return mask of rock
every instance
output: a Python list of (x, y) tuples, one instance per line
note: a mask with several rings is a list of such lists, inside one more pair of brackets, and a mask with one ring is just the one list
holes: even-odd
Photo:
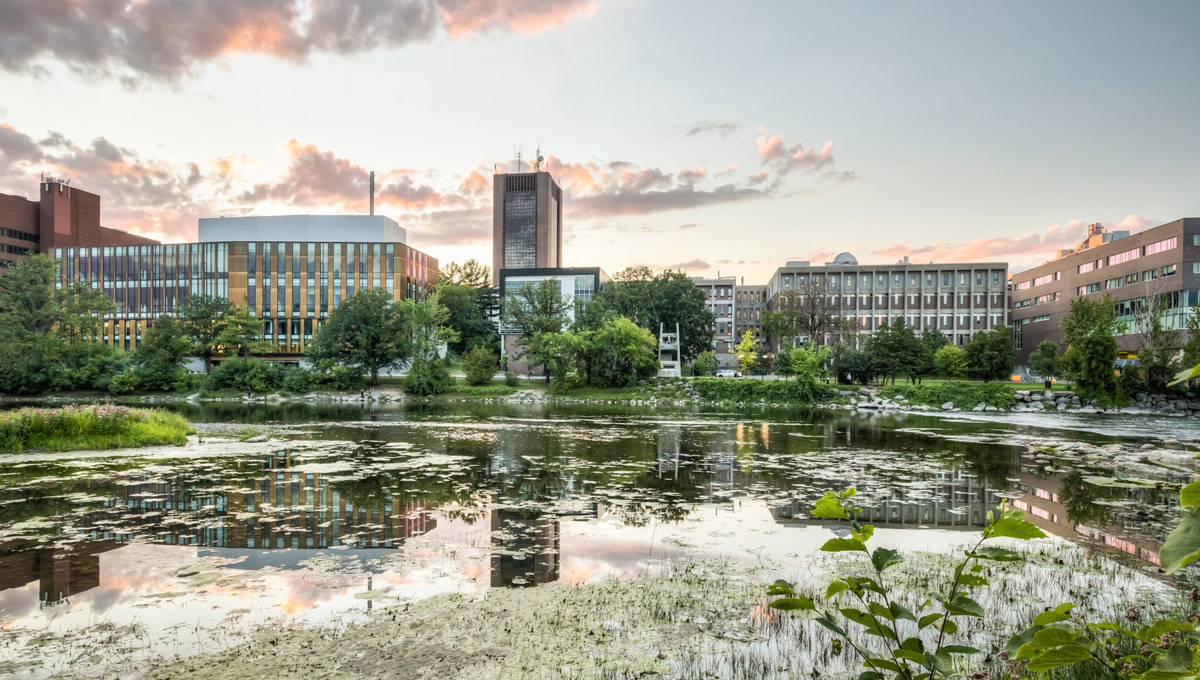
[(987, 405), (984, 410), (988, 412), (994, 412), (999, 411), (998, 407)]
[(1067, 405), (1064, 403), (1058, 403), (1056, 407), (1058, 411), (1064, 411), (1067, 409)]
[(942, 410), (947, 411), (951, 410), (955, 407), (953, 402), (947, 402), (943, 404), (942, 403), (941, 408)]
[(986, 406), (986, 404), (982, 403), (978, 403), (972, 410), (972, 411), (977, 412), (981, 412), (985, 410)]
[(268, 441), (268, 437), (265, 435), (258, 435), (253, 437), (243, 440), (244, 443), (259, 443)]
[(1039, 402), (1044, 400), (1045, 398), (1042, 393), (1038, 392), (1039, 393), (1034, 393), (1030, 395), (1030, 399), (1034, 401), (1038, 401)]

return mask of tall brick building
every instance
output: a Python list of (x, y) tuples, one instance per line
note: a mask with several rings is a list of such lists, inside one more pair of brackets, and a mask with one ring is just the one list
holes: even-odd
[(157, 241), (101, 226), (101, 197), (70, 185), (69, 181), (44, 177), (39, 185), (40, 201), (32, 201), (20, 196), (0, 194), (0, 269), (34, 252), (53, 254), (54, 248), (157, 244)]
[[(1071, 250), (1062, 251), (1056, 259), (1012, 276), (1012, 314), (1017, 365), (1027, 364), (1030, 353), (1043, 341), (1049, 340), (1062, 345), (1061, 323), (1069, 311), (1071, 302), (1082, 297), (1098, 300), (1110, 293), (1120, 320), (1126, 324), (1126, 333), (1117, 338), (1119, 349), (1129, 358), (1136, 353), (1142, 329), (1138, 326), (1138, 312), (1150, 296), (1164, 296), (1167, 303), (1164, 325), (1168, 330), (1182, 330), (1190, 307), (1200, 301), (1200, 218), (1183, 218), (1132, 235), (1127, 231), (1108, 232), (1098, 223), (1090, 226), (1087, 239)], [(1179, 333), (1180, 345), (1186, 339)]]

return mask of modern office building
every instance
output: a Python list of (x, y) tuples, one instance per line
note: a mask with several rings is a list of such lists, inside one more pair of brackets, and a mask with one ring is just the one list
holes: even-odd
[(557, 268), (562, 266), (562, 190), (548, 172), (537, 171), (528, 173), (499, 173), (494, 176), (493, 230), (493, 282), (498, 285), (500, 270), (507, 269)]
[(100, 226), (101, 196), (73, 187), (67, 179), (43, 178), (39, 184), (40, 196), (39, 201), (32, 201), (20, 196), (0, 194), (0, 270), (31, 253), (52, 254), (56, 248), (155, 244), (155, 240)]
[(393, 221), (383, 216), (301, 216), (200, 219), (198, 243), (176, 244), (80, 246), (55, 247), (53, 255), (59, 262), (59, 286), (74, 280), (85, 281), (109, 294), (118, 303), (118, 311), (104, 319), (102, 340), (128, 350), (135, 349), (144, 331), (158, 315), (175, 313), (190, 295), (201, 294), (225, 297), (263, 320), (265, 340), (276, 346), (269, 359), (298, 360), (318, 328), (343, 301), (366, 289), (384, 289), (398, 299), (419, 299), (432, 289), (438, 278), (438, 261), (405, 244), (405, 231)]
[(737, 287), (736, 291), (734, 313), (734, 321), (735, 327), (734, 340), (735, 346), (749, 332), (760, 344), (768, 339), (764, 324), (764, 316), (767, 310), (767, 301), (768, 285), (746, 285), (743, 280), (742, 284)]
[(730, 276), (713, 278), (692, 277), (695, 284), (705, 295), (707, 310), (714, 315), (712, 351), (718, 355), (726, 355), (731, 353), (738, 340), (734, 321), (735, 313), (735, 300), (737, 288), (737, 277)]
[[(906, 258), (894, 264), (861, 265), (851, 253), (841, 253), (831, 262), (816, 266), (804, 261), (790, 262), (776, 270), (767, 285), (767, 309), (778, 309), (785, 291), (793, 290), (802, 295), (813, 290), (827, 295), (833, 312), (850, 322), (851, 333), (856, 336), (868, 335), (901, 317), (919, 334), (927, 329), (939, 330), (958, 346), (966, 345), (976, 332), (1005, 327), (1008, 323), (1007, 262), (965, 263), (915, 263)], [(833, 339), (811, 339), (823, 343)]]
[[(1082, 297), (1097, 300), (1109, 293), (1117, 307), (1119, 320), (1125, 323), (1125, 334), (1117, 337), (1118, 345), (1125, 358), (1134, 358), (1142, 329), (1138, 313), (1150, 297), (1165, 296), (1166, 306), (1164, 325), (1169, 330), (1184, 330), (1188, 309), (1200, 300), (1200, 218), (1183, 218), (1134, 234), (1127, 231), (1107, 232), (1099, 223), (1090, 225), (1087, 238), (1073, 249), (1061, 251), (1056, 259), (1012, 276), (1012, 315), (1017, 365), (1024, 365), (1038, 344), (1047, 340), (1062, 344), (1061, 324), (1073, 301)], [(1181, 345), (1186, 339), (1181, 332), (1177, 337)]]
[[(497, 274), (500, 299), (505, 301), (509, 293), (517, 293), (526, 286), (536, 286), (547, 280), (556, 280), (562, 298), (569, 303), (568, 316), (573, 322), (577, 311), (593, 297), (611, 279), (600, 267), (582, 267), (578, 268), (542, 268), (502, 269)], [(502, 321), (498, 326), (501, 339), (501, 361), (506, 370), (521, 373), (530, 373), (529, 367), (514, 357), (519, 353), (519, 329), (507, 326)], [(532, 373), (539, 374), (539, 368)]]

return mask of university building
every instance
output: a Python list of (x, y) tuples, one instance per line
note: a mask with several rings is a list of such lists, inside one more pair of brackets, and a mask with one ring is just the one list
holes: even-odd
[[(1151, 297), (1161, 296), (1165, 303), (1164, 327), (1169, 330), (1183, 330), (1190, 307), (1200, 301), (1200, 218), (1183, 218), (1132, 235), (1127, 231), (1106, 232), (1100, 223), (1090, 225), (1087, 238), (1073, 249), (1061, 251), (1056, 259), (1012, 276), (1012, 314), (1017, 365), (1027, 364), (1029, 356), (1039, 343), (1048, 340), (1063, 345), (1061, 324), (1074, 300), (1081, 298), (1098, 300), (1109, 294), (1126, 329), (1116, 340), (1124, 358), (1135, 358), (1143, 327), (1139, 313)], [(1185, 339), (1180, 332), (1178, 340), (1181, 346)]]
[(438, 261), (406, 245), (404, 230), (394, 221), (382, 216), (300, 216), (291, 216), (200, 219), (197, 243), (65, 246), (54, 248), (53, 255), (58, 262), (58, 287), (76, 279), (102, 290), (118, 304), (118, 310), (104, 319), (100, 340), (127, 350), (135, 350), (146, 328), (160, 315), (176, 313), (189, 296), (201, 294), (227, 298), (263, 320), (263, 339), (273, 344), (272, 359), (299, 359), (319, 327), (342, 302), (363, 290), (384, 289), (396, 299), (418, 299), (431, 291), (438, 278)]
[(34, 253), (53, 254), (55, 248), (155, 244), (154, 240), (100, 226), (101, 196), (73, 187), (67, 179), (43, 178), (39, 184), (40, 197), (38, 201), (29, 200), (21, 196), (0, 194), (0, 272), (10, 264)]

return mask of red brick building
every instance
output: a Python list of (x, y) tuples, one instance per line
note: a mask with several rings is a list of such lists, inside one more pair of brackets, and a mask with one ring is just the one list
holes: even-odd
[(68, 181), (44, 177), (39, 185), (40, 201), (32, 201), (20, 196), (0, 194), (0, 269), (30, 253), (37, 252), (52, 255), (54, 248), (157, 244), (157, 241), (101, 226), (101, 197), (73, 186)]

